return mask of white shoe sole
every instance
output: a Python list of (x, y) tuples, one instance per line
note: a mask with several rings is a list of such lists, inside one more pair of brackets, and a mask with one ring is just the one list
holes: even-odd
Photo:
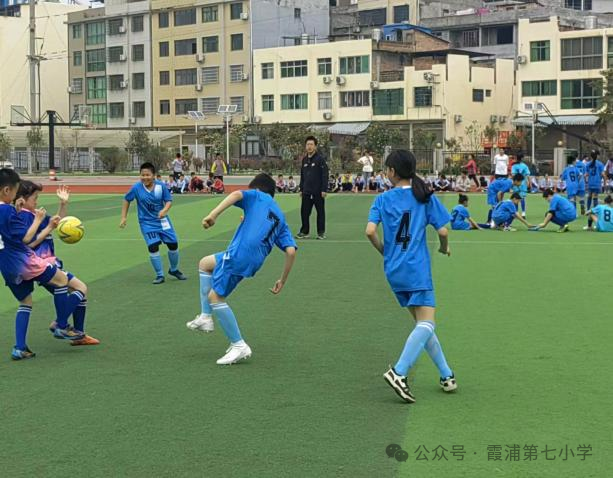
[(189, 330), (198, 331), (206, 333), (210, 333), (214, 331), (214, 322), (210, 321), (212, 322), (209, 324), (205, 324), (197, 325), (193, 324), (193, 321), (191, 322), (186, 323), (186, 325)]
[(407, 403), (415, 403), (416, 399), (411, 395), (407, 395), (402, 388), (398, 386), (395, 382), (394, 378), (391, 376), (389, 371), (384, 374), (384, 379), (386, 382), (395, 392), (401, 399)]
[(447, 393), (455, 391), (457, 388), (457, 383), (454, 383), (454, 384), (447, 386), (445, 386), (441, 385), (442, 390)]
[(223, 361), (223, 357), (217, 360), (216, 364), (219, 365), (231, 365), (247, 359), (251, 357), (252, 356), (252, 352), (250, 348), (244, 353), (241, 353), (238, 357), (230, 361)]

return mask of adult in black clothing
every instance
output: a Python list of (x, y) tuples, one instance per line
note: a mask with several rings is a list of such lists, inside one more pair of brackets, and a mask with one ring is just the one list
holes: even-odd
[(313, 206), (317, 209), (317, 239), (325, 239), (325, 199), (328, 188), (328, 168), (325, 157), (317, 150), (317, 138), (310, 136), (306, 138), (305, 144), (306, 154), (302, 161), (300, 183), (299, 189), (302, 197), (301, 212), (302, 226), (297, 238), (305, 238), (309, 236), (310, 226), (310, 217)]

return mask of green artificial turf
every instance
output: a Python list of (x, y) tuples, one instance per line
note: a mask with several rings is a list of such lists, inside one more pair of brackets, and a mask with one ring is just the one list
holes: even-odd
[[(200, 220), (221, 198), (177, 197), (171, 215), (180, 239), (182, 270), (190, 277), (186, 283), (169, 278), (163, 286), (150, 285), (153, 275), (133, 210), (126, 230), (118, 230), (121, 196), (74, 196), (69, 212), (85, 221), (86, 234), (81, 244), (56, 246), (67, 268), (89, 284), (88, 332), (102, 341), (100, 347), (78, 348), (52, 338), (46, 327), (53, 317), (52, 303), (46, 291), (37, 288), (28, 344), (38, 355), (34, 360), (12, 363), (8, 355), (13, 344), (15, 303), (5, 287), (0, 292), (0, 459), (2, 476), (205, 477), (499, 477), (605, 476), (613, 439), (609, 418), (612, 407), (609, 392), (612, 327), (608, 285), (613, 235), (582, 232), (583, 220), (577, 221), (567, 235), (551, 231), (506, 233), (491, 231), (453, 232), (451, 259), (438, 255), (433, 258), (438, 306), (437, 332), (459, 384), (459, 392), (447, 396), (438, 388), (438, 373), (423, 355), (411, 376), (417, 404), (403, 404), (381, 379), (388, 364), (395, 361), (412, 326), (407, 313), (399, 308), (384, 279), (381, 260), (362, 235), (372, 197), (348, 195), (328, 199), (328, 241), (301, 241), (294, 271), (283, 293), (275, 298), (268, 291), (281, 272), (284, 257), (276, 250), (255, 278), (243, 282), (229, 300), (254, 354), (250, 360), (224, 369), (214, 364), (228, 345), (220, 329), (209, 335), (191, 332), (184, 326), (199, 310), (197, 263), (201, 257), (224, 249), (240, 219), (240, 210), (230, 210), (209, 232), (201, 229)], [(299, 197), (282, 195), (278, 199), (295, 233), (299, 223)], [(530, 196), (528, 220), (537, 223), (547, 209), (544, 199)], [(469, 208), (480, 222), (485, 219), (485, 197), (472, 195)], [(387, 456), (385, 448), (395, 442), (409, 453), (406, 463)], [(579, 445), (592, 445), (592, 457), (571, 457)], [(519, 461), (507, 461), (507, 446), (520, 445)], [(525, 461), (525, 445), (537, 445), (537, 461)], [(500, 446), (500, 461), (488, 460), (488, 447)], [(40, 202), (52, 211), (56, 208), (53, 196), (43, 196)], [(450, 453), (459, 445), (467, 452), (462, 462)], [(446, 459), (432, 461), (437, 447), (446, 448)], [(456, 195), (443, 198), (451, 209)], [(556, 449), (547, 461), (543, 449)], [(568, 460), (558, 453), (568, 445)]]

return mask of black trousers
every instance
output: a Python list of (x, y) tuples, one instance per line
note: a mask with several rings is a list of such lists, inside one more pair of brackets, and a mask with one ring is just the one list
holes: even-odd
[(301, 214), (302, 224), (300, 232), (303, 234), (308, 235), (310, 230), (310, 216), (314, 205), (317, 212), (317, 232), (320, 236), (325, 233), (325, 200), (320, 193), (314, 195), (306, 194), (302, 194)]

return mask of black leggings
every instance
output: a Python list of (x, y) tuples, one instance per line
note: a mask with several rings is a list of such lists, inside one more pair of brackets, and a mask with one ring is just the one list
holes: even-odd
[[(148, 246), (148, 249), (150, 253), (155, 253), (159, 252), (159, 248), (161, 244), (161, 242), (157, 242)], [(166, 243), (166, 245), (170, 251), (174, 251), (178, 249), (178, 243)]]

